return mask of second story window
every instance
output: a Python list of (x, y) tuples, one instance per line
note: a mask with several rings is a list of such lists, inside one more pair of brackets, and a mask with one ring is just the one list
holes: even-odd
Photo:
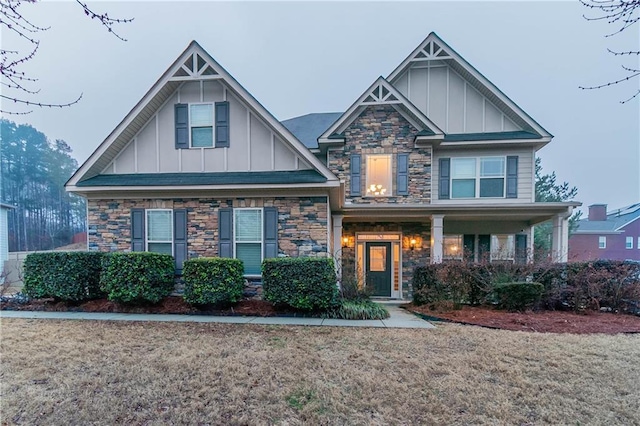
[(190, 133), (191, 147), (213, 147), (213, 104), (191, 104), (189, 110), (189, 121)]
[(633, 249), (633, 237), (626, 237), (626, 243), (625, 245), (626, 249)]
[(392, 195), (392, 154), (375, 154), (366, 156), (366, 196), (388, 196)]
[(505, 191), (505, 157), (483, 157), (479, 158), (451, 158), (451, 198), (500, 198), (504, 197)]
[(606, 247), (606, 236), (599, 236), (598, 245), (599, 248), (601, 249), (605, 249)]

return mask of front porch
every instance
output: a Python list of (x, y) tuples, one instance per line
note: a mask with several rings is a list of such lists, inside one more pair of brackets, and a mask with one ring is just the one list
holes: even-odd
[(415, 267), (423, 264), (447, 261), (492, 262), (496, 261), (522, 263), (533, 262), (534, 225), (549, 220), (553, 220), (553, 261), (567, 262), (568, 220), (575, 203), (539, 203), (526, 205), (500, 206), (459, 207), (445, 206), (405, 206), (400, 210), (383, 206), (347, 206), (341, 213), (332, 215), (332, 244), (340, 281), (347, 284), (366, 285), (374, 297), (397, 299), (410, 299), (412, 274)]

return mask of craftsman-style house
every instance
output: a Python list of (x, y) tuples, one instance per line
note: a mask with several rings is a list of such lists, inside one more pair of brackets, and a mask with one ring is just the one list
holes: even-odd
[(450, 260), (529, 261), (533, 244), (533, 224), (553, 219), (553, 251), (558, 260), (567, 260), (568, 218), (577, 203), (534, 203), (534, 153), (551, 141), (552, 136), (433, 32), (388, 76), (379, 78), (342, 114), (310, 114), (280, 123), (197, 43), (193, 41), (67, 183), (67, 189), (88, 199), (89, 250), (156, 251), (174, 255), (179, 273), (184, 259), (201, 256), (235, 257), (244, 261), (246, 277), (259, 279), (262, 259), (277, 256), (334, 256), (346, 266), (342, 274), (361, 275), (380, 297), (407, 297), (413, 268), (420, 263)]

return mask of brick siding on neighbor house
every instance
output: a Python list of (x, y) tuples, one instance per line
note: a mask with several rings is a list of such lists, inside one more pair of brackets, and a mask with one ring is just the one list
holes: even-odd
[[(429, 203), (431, 198), (431, 174), (432, 152), (430, 147), (416, 148), (413, 140), (418, 130), (392, 107), (387, 105), (381, 106), (368, 106), (344, 132), (346, 140), (344, 147), (329, 149), (328, 154), (328, 166), (331, 171), (346, 182), (347, 201), (360, 204), (383, 203)], [(385, 197), (351, 197), (349, 193), (350, 183), (350, 158), (352, 154), (362, 154), (362, 194), (365, 194), (366, 176), (366, 154), (393, 154), (392, 169), (393, 186), (392, 193), (396, 194), (396, 157), (398, 153), (409, 153), (408, 186), (409, 195), (401, 196), (394, 195)]]
[[(406, 299), (410, 298), (412, 294), (412, 287), (411, 283), (414, 269), (418, 266), (425, 265), (430, 263), (430, 223), (381, 223), (371, 224), (353, 223), (345, 222), (343, 225), (343, 236), (355, 239), (356, 233), (401, 233), (402, 237), (401, 251), (402, 271), (402, 297)], [(342, 249), (342, 271), (343, 277), (356, 277), (355, 264), (355, 247), (346, 247)], [(411, 251), (410, 244), (411, 237), (417, 240), (416, 247)]]
[(218, 257), (218, 209), (228, 207), (240, 208), (245, 207), (276, 207), (278, 211), (278, 243), (280, 253), (294, 257), (303, 256), (322, 257), (327, 255), (327, 197), (274, 197), (272, 198), (254, 198), (222, 200), (206, 199), (153, 199), (131, 200), (88, 200), (88, 250), (108, 251), (131, 251), (131, 209), (136, 208), (152, 209), (159, 208), (187, 210), (188, 222), (187, 248), (189, 257)]

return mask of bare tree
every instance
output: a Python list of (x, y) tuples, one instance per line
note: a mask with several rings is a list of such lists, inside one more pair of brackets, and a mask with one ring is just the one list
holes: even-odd
[[(61, 108), (70, 106), (80, 101), (82, 93), (74, 100), (64, 103), (47, 103), (36, 99), (41, 89), (35, 87), (38, 79), (22, 71), (21, 66), (32, 59), (37, 53), (40, 46), (40, 34), (51, 27), (38, 26), (22, 13), (22, 7), (26, 4), (35, 4), (39, 0), (0, 0), (0, 23), (5, 31), (25, 42), (26, 49), (9, 49), (4, 46), (0, 49), (0, 83), (4, 90), (0, 97), (5, 105), (0, 108), (1, 113), (22, 115), (31, 113), (30, 107), (57, 107)], [(127, 41), (114, 30), (115, 25), (133, 21), (133, 18), (113, 18), (106, 13), (96, 13), (80, 0), (75, 0), (86, 16), (99, 21), (109, 32), (122, 41)], [(8, 104), (27, 108), (24, 110), (17, 110), (4, 106)]]
[[(587, 21), (606, 21), (607, 23), (615, 25), (617, 29), (604, 37), (611, 37), (620, 33), (637, 23), (640, 19), (640, 0), (580, 0), (583, 5), (596, 14), (593, 16), (582, 15)], [(640, 69), (637, 65), (633, 67), (622, 65), (621, 66), (627, 75), (623, 77), (606, 83), (593, 86), (580, 86), (581, 89), (598, 89), (626, 82), (631, 80), (640, 76)], [(613, 55), (617, 57), (632, 56), (640, 56), (640, 51), (636, 50), (622, 51), (617, 51), (606, 49)], [(621, 101), (622, 104), (626, 103), (640, 95), (640, 89), (636, 89), (638, 90), (628, 99)]]

